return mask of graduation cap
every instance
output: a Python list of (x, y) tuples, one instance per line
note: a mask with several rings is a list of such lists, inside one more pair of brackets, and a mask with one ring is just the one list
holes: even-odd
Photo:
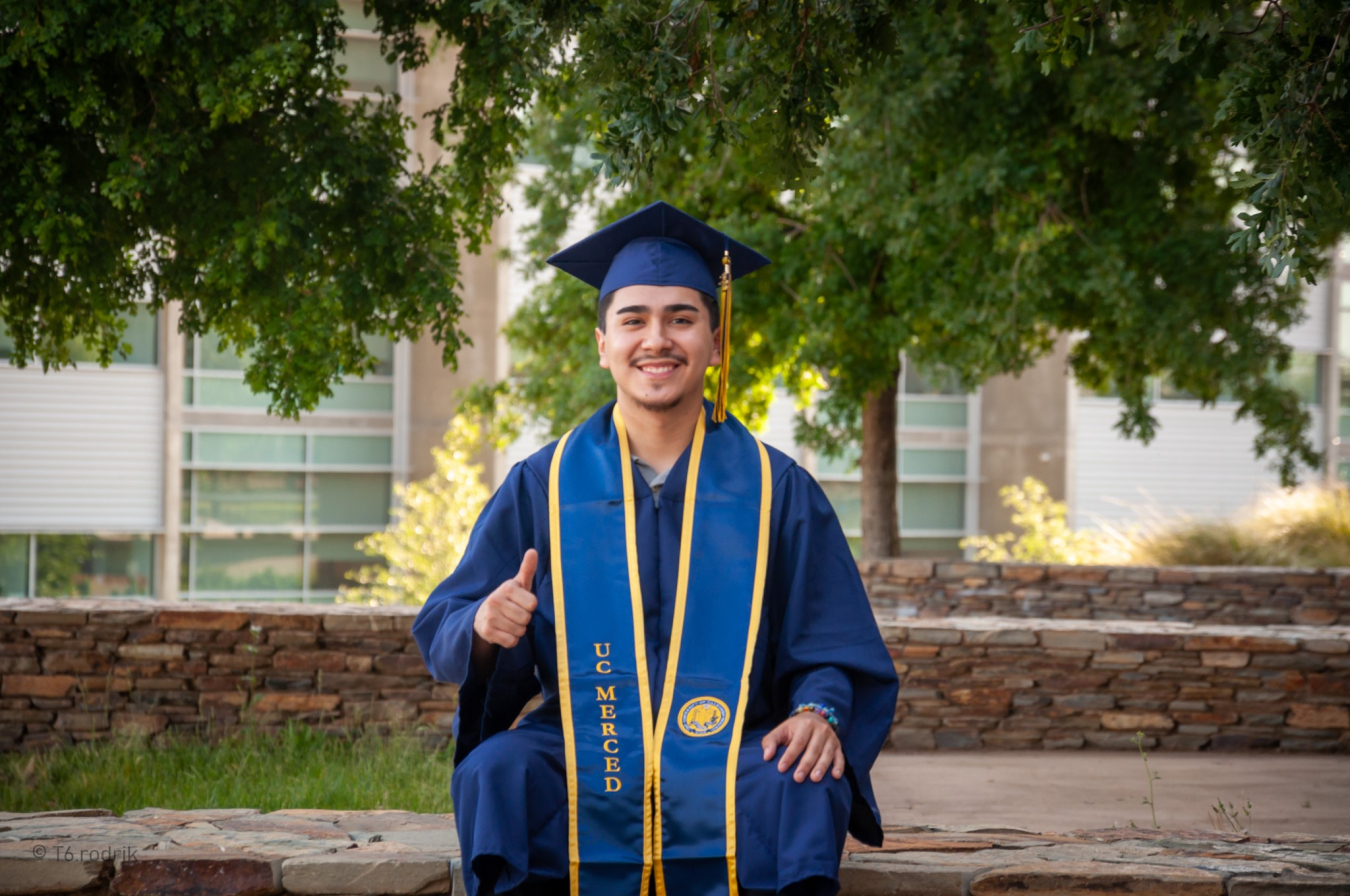
[(724, 421), (730, 358), (731, 281), (772, 263), (767, 257), (663, 201), (657, 201), (612, 223), (549, 257), (547, 263), (599, 289), (599, 299), (622, 287), (631, 285), (684, 286), (719, 298), (722, 363), (713, 415), (714, 422)]

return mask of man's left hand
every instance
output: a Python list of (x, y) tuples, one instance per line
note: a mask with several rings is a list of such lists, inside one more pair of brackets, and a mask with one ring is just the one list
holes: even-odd
[(803, 712), (790, 717), (767, 734), (762, 740), (765, 761), (772, 760), (779, 746), (785, 746), (777, 767), (779, 772), (785, 772), (800, 758), (793, 776), (796, 783), (804, 782), (809, 774), (812, 781), (820, 782), (828, 771), (836, 779), (842, 778), (845, 768), (845, 757), (838, 737), (832, 726), (821, 716), (813, 712)]

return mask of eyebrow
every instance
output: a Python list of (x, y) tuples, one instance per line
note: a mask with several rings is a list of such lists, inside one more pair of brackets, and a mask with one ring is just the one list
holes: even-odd
[[(686, 313), (693, 312), (697, 313), (699, 310), (697, 306), (690, 304), (681, 303), (664, 306), (663, 310), (667, 312), (673, 312)], [(643, 314), (651, 313), (651, 307), (644, 305), (631, 305), (618, 309), (614, 314), (621, 315), (633, 313)]]

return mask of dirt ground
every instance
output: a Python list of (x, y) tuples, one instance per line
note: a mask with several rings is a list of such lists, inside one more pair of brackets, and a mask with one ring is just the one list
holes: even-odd
[[(1109, 751), (1084, 752), (1020, 751), (899, 753), (884, 751), (872, 775), (885, 824), (1008, 825), (1041, 832), (1130, 825), (1152, 827), (1150, 808), (1142, 802), (1149, 789), (1143, 763), (1137, 753)], [(1151, 752), (1148, 767), (1160, 776), (1153, 784), (1159, 826), (1174, 829), (1211, 828), (1210, 809), (1220, 798), (1226, 803), (1251, 804), (1251, 833), (1264, 835), (1294, 831), (1312, 834), (1350, 834), (1350, 756), (1332, 755)]]

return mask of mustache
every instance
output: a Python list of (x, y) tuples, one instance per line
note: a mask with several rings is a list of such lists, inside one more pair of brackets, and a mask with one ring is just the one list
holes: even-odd
[(633, 359), (630, 363), (630, 367), (635, 367), (643, 363), (666, 360), (682, 363), (687, 363), (687, 359), (680, 353), (674, 352), (669, 352), (658, 355), (647, 355)]

